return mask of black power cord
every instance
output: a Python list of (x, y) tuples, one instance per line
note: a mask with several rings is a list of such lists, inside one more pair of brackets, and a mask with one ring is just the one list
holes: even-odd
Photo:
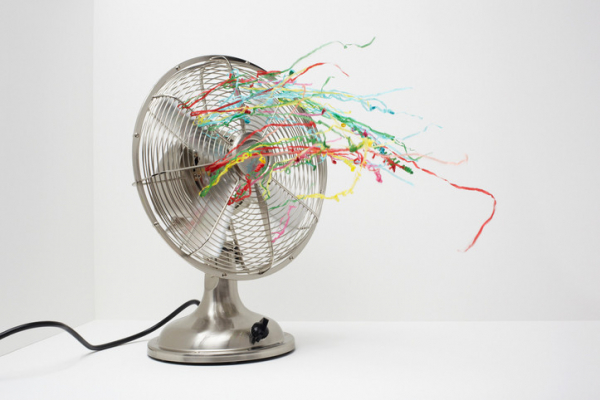
[(69, 326), (63, 323), (55, 321), (40, 321), (23, 324), (9, 329), (1, 333), (0, 334), (0, 340), (22, 331), (36, 328), (51, 327), (61, 328), (70, 334), (84, 346), (90, 350), (95, 351), (100, 351), (119, 346), (147, 335), (153, 332), (161, 327), (171, 320), (185, 309), (191, 305), (199, 305), (201, 301), (193, 299), (183, 304), (162, 320), (151, 327), (143, 331), (128, 337), (99, 345), (93, 345), (86, 341), (82, 336)]

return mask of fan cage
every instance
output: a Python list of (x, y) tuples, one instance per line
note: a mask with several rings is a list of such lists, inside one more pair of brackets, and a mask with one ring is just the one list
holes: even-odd
[[(198, 194), (208, 182), (208, 175), (203, 167), (221, 159), (249, 136), (245, 143), (278, 142), (277, 149), (283, 152), (291, 145), (311, 145), (306, 139), (310, 133), (305, 126), (265, 127), (273, 117), (249, 115), (249, 122), (239, 119), (216, 129), (199, 128), (191, 112), (214, 109), (226, 102), (237, 89), (218, 87), (233, 71), (246, 78), (255, 77), (260, 68), (246, 61), (226, 56), (209, 56), (190, 60), (175, 67), (159, 80), (140, 110), (134, 134), (133, 155), (135, 182), (145, 209), (154, 226), (173, 249), (191, 264), (207, 273), (228, 279), (252, 279), (278, 271), (299, 254), (314, 232), (322, 206), (322, 198), (297, 198), (301, 194), (324, 193), (326, 184), (326, 161), (313, 165), (299, 164), (288, 170), (273, 171), (269, 186), (253, 185), (250, 196), (231, 205), (230, 199), (245, 183), (245, 169), (252, 168), (252, 164), (242, 165), (229, 170), (204, 197)], [(306, 122), (306, 117), (295, 116), (301, 109), (285, 106), (274, 108), (276, 116), (291, 124)], [(195, 102), (189, 110), (180, 105), (215, 87), (204, 100)], [(289, 161), (290, 155), (273, 155), (266, 158), (268, 164)], [(245, 105), (256, 105), (251, 98)], [(282, 139), (292, 140), (282, 145)]]

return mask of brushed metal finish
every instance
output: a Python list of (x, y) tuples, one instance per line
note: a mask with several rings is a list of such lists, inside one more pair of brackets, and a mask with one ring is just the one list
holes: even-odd
[(295, 347), (293, 336), (283, 332), (278, 323), (268, 317), (269, 335), (255, 344), (251, 343), (251, 326), (266, 316), (248, 310), (242, 303), (239, 294), (236, 280), (228, 280), (206, 275), (204, 295), (199, 306), (192, 314), (174, 321), (165, 326), (160, 335), (148, 343), (148, 355), (153, 358), (165, 361), (195, 364), (240, 362), (270, 358), (291, 352)]

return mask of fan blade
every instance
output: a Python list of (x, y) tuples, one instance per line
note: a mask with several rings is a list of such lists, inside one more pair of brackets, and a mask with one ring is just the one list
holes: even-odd
[(225, 155), (230, 145), (229, 141), (222, 136), (217, 130), (210, 131), (206, 128), (200, 127), (196, 124), (196, 118), (191, 116), (191, 110), (182, 107), (183, 102), (173, 97), (164, 95), (155, 97), (150, 109), (150, 113), (171, 136), (184, 146), (191, 150), (198, 159), (198, 164), (208, 164), (216, 161)]
[(269, 211), (268, 206), (261, 192), (259, 185), (255, 183), (254, 188), (254, 192), (257, 199), (261, 218), (263, 226), (264, 235), (267, 243), (270, 254), (270, 260), (267, 268), (261, 269), (261, 273), (265, 272), (272, 267), (274, 258), (273, 241), (271, 230), (271, 226), (269, 216)]
[(181, 247), (187, 247), (190, 255), (194, 254), (202, 250), (203, 254), (216, 258), (222, 253), (230, 226), (233, 213), (235, 207), (228, 204), (230, 198), (235, 191), (239, 180), (232, 178), (227, 173), (216, 186), (212, 187), (204, 197), (197, 195), (193, 204), (195, 208), (193, 216), (188, 219), (189, 225), (189, 232), (186, 240)]
[(318, 222), (318, 214), (309, 206), (308, 206), (304, 200), (298, 198), (292, 191), (288, 189), (285, 185), (275, 178), (272, 178), (270, 182), (276, 184), (271, 186), (270, 191), (275, 185), (279, 189), (282, 194), (292, 200), (300, 206), (309, 212), (314, 217), (316, 222)]
[(234, 243), (239, 248), (238, 252), (243, 260), (241, 264), (238, 260), (237, 265), (240, 270), (250, 273), (257, 273), (262, 274), (269, 270), (274, 264), (274, 252), (272, 239), (270, 215), (267, 203), (261, 193), (259, 188), (256, 184), (252, 186), (252, 192), (251, 196), (238, 205), (234, 212), (231, 231), (234, 232)]

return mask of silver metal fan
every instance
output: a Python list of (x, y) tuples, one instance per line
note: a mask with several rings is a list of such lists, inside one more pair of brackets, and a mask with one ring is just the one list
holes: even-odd
[[(314, 166), (297, 165), (287, 173), (274, 171), (268, 190), (257, 184), (253, 185), (250, 196), (238, 202), (230, 202), (231, 198), (245, 181), (244, 177), (255, 168), (256, 159), (249, 159), (231, 169), (203, 196), (198, 195), (210, 181), (210, 174), (205, 167), (220, 160), (241, 144), (242, 149), (255, 145), (267, 137), (269, 142), (280, 142), (283, 138), (294, 144), (309, 144), (306, 140), (308, 127), (296, 126), (275, 129), (269, 126), (267, 118), (258, 116), (234, 120), (226, 127), (213, 128), (199, 127), (192, 112), (217, 108), (234, 94), (247, 98), (238, 88), (219, 84), (227, 79), (232, 72), (251, 79), (262, 69), (246, 61), (227, 56), (205, 56), (183, 62), (168, 72), (159, 80), (142, 106), (136, 123), (133, 144), (133, 162), (136, 184), (144, 207), (153, 225), (170, 246), (188, 262), (206, 274), (203, 300), (195, 313), (166, 325), (160, 336), (150, 341), (148, 352), (150, 357), (167, 361), (189, 363), (213, 363), (247, 361), (272, 357), (294, 350), (294, 337), (283, 331), (275, 321), (248, 310), (240, 301), (236, 281), (260, 278), (280, 270), (298, 255), (307, 243), (316, 226), (323, 201), (315, 198), (297, 199), (299, 194), (324, 193), (326, 184), (326, 162), (318, 163)], [(277, 110), (293, 122), (299, 109), (277, 106)], [(266, 164), (284, 161), (284, 155), (266, 156)], [(279, 153), (285, 153), (287, 145), (281, 144)], [(188, 101), (198, 99), (201, 93), (209, 93), (199, 101)]]

